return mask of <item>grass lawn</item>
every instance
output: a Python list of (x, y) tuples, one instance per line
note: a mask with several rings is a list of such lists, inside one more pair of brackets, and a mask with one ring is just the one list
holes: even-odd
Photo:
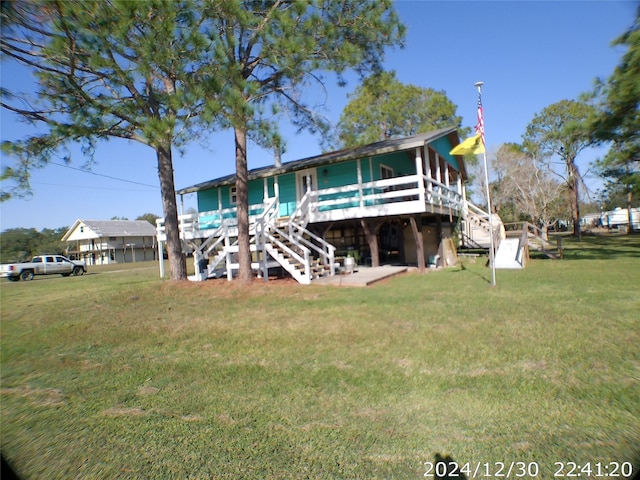
[(244, 289), (224, 280), (178, 284), (158, 280), (156, 268), (119, 271), (91, 268), (85, 277), (37, 277), (33, 282), (1, 283), (1, 452), (24, 479), (116, 478), (317, 479), (422, 479), (436, 453), (449, 454), (460, 464), (483, 465), (476, 478), (499, 478), (498, 463), (524, 462), (538, 471), (535, 478), (557, 478), (558, 462), (632, 462), (637, 472), (640, 445), (640, 236), (586, 237), (579, 244), (566, 239), (564, 261), (534, 260), (522, 271), (498, 270), (496, 287), (489, 286), (490, 272), (481, 261), (423, 275), (407, 274), (361, 289), (298, 285), (292, 281), (260, 282)]

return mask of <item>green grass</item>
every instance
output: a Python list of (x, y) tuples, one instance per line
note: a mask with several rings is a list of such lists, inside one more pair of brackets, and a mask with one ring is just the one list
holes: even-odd
[(25, 479), (118, 478), (418, 479), (437, 452), (450, 454), (459, 462), (538, 462), (541, 478), (553, 478), (555, 462), (637, 461), (640, 439), (640, 237), (587, 237), (579, 244), (566, 239), (564, 261), (534, 260), (522, 271), (497, 271), (497, 287), (489, 286), (490, 273), (480, 261), (425, 275), (407, 274), (364, 289), (301, 286), (289, 281), (258, 282), (244, 289), (223, 280), (178, 285), (158, 279), (155, 267), (118, 272), (94, 268), (83, 278), (46, 277), (29, 282), (1, 283), (1, 451)]

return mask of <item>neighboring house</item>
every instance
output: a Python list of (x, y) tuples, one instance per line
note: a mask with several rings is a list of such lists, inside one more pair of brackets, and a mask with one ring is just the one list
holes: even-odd
[[(452, 127), (410, 137), (388, 140), (249, 171), (249, 205), (251, 246), (253, 253), (253, 269), (267, 279), (270, 267), (280, 266), (301, 283), (309, 283), (318, 276), (335, 274), (346, 257), (354, 257), (359, 264), (376, 266), (381, 263), (412, 264), (422, 267), (427, 263), (445, 266), (454, 263), (458, 241), (455, 231), (461, 219), (465, 220), (460, 228), (476, 245), (489, 243), (488, 214), (467, 202), (465, 192), (467, 173), (462, 156), (450, 156), (449, 151), (460, 142), (456, 128)], [(237, 270), (236, 178), (233, 174), (179, 190), (178, 194), (196, 193), (199, 214), (180, 216), (181, 237), (193, 252), (197, 280), (205, 279), (222, 269), (230, 280)], [(166, 238), (163, 221), (158, 219), (158, 240), (161, 247)]]
[(585, 214), (581, 217), (580, 222), (581, 228), (587, 228), (596, 227), (600, 226), (600, 224), (602, 213), (588, 213), (590, 214)]
[(146, 221), (135, 221), (113, 220), (109, 221), (83, 220), (78, 219), (61, 240), (68, 243), (67, 252), (71, 258), (85, 261), (89, 265), (99, 265), (115, 263), (137, 262), (157, 259), (156, 230), (153, 225)]

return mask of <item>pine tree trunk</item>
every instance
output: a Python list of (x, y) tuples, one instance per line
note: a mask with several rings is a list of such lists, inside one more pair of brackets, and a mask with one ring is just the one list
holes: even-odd
[(159, 178), (160, 182), (166, 233), (167, 238), (166, 243), (170, 269), (170, 280), (175, 281), (187, 279), (186, 260), (183, 252), (179, 234), (179, 227), (176, 197), (172, 161), (171, 146), (156, 148)]
[(248, 283), (253, 280), (253, 275), (251, 267), (251, 255), (249, 237), (248, 173), (247, 154), (247, 134), (246, 130), (235, 128), (236, 168), (236, 197), (238, 232), (238, 245), (239, 249), (238, 256), (239, 267), (238, 280), (242, 283)]
[(568, 165), (569, 169), (569, 175), (571, 183), (570, 182), (569, 188), (571, 196), (572, 215), (573, 225), (573, 235), (581, 241), (580, 216), (579, 193), (579, 175), (578, 170), (574, 162), (570, 162)]
[(633, 219), (632, 205), (633, 201), (633, 193), (632, 189), (628, 186), (627, 199), (627, 205), (628, 225), (627, 234), (631, 234), (634, 232)]

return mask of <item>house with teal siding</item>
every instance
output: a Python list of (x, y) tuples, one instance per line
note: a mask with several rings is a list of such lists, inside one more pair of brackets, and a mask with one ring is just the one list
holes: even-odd
[[(255, 273), (267, 280), (275, 269), (286, 273), (302, 283), (308, 284), (318, 277), (340, 273), (346, 262), (375, 267), (381, 264), (428, 265), (442, 267), (455, 262), (455, 250), (459, 240), (454, 234), (461, 231), (467, 239), (487, 237), (488, 214), (468, 202), (465, 193), (467, 174), (463, 158), (448, 153), (459, 141), (456, 127), (451, 127), (409, 137), (388, 140), (251, 170), (248, 175), (251, 248)], [(178, 190), (179, 196), (196, 192), (198, 213), (180, 216), (181, 239), (193, 255), (196, 274), (192, 279), (203, 280), (223, 272), (231, 280), (237, 270), (237, 234), (235, 173)], [(159, 220), (157, 227), (160, 248), (165, 240), (163, 220)]]

